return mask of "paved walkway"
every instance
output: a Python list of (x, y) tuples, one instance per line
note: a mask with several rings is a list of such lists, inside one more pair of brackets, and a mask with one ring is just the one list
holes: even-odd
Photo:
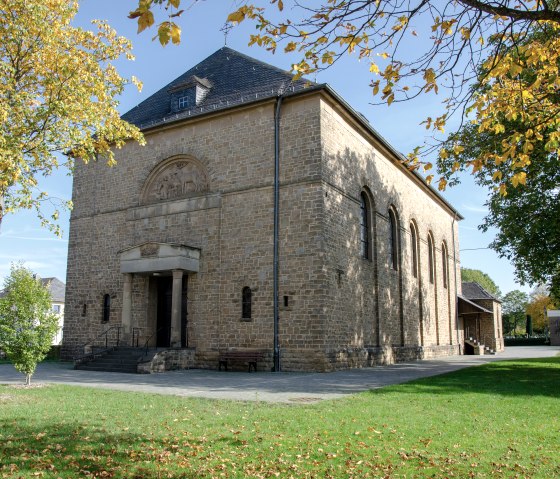
[[(173, 371), (159, 374), (141, 375), (73, 370), (71, 363), (44, 363), (39, 365), (33, 379), (34, 383), (52, 383), (182, 396), (240, 400), (253, 400), (290, 403), (304, 403), (337, 398), (363, 391), (406, 382), (416, 379), (446, 373), (467, 367), (504, 359), (551, 357), (560, 354), (560, 347), (540, 346), (536, 347), (510, 347), (503, 353), (493, 356), (457, 356), (370, 368), (346, 370), (329, 373), (271, 373), (223, 372), (204, 370)], [(0, 384), (15, 384), (23, 382), (23, 376), (9, 364), (0, 364)]]

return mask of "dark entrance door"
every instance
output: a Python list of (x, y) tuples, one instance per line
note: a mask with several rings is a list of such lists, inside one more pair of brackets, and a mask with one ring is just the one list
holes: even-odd
[(172, 277), (161, 276), (157, 280), (157, 347), (170, 347), (171, 322), (172, 300)]
[[(171, 329), (172, 295), (172, 288), (173, 280), (171, 276), (161, 276), (157, 278), (157, 347), (170, 347)], [(181, 313), (181, 347), (188, 347), (187, 318), (187, 275), (183, 275), (182, 288)]]

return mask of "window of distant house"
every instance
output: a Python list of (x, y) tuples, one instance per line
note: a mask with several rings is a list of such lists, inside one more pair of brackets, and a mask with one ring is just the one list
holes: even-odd
[(370, 248), (371, 242), (370, 213), (369, 201), (367, 195), (362, 191), (360, 198), (360, 234), (361, 256), (365, 259), (371, 259), (371, 255)]
[(434, 284), (434, 278), (435, 274), (434, 269), (434, 262), (435, 256), (433, 239), (430, 233), (428, 236), (428, 259), (429, 273), (429, 277), (430, 283)]
[(188, 96), (185, 95), (178, 98), (178, 107), (179, 109), (183, 109), (188, 107)]
[(105, 294), (103, 298), (103, 322), (108, 322), (110, 318), (111, 299), (109, 294)]
[(411, 247), (412, 273), (414, 278), (418, 278), (418, 239), (415, 225), (412, 222), (410, 226), (411, 236)]
[(443, 284), (444, 288), (447, 288), (448, 284), (448, 257), (447, 248), (444, 242), (442, 245), (442, 272)]
[(252, 315), (252, 292), (250, 287), (244, 287), (242, 291), (242, 319), (251, 319)]
[(390, 209), (389, 212), (389, 242), (388, 246), (389, 250), (389, 259), (391, 266), (394, 270), (398, 270), (398, 258), (399, 254), (398, 247), (398, 237), (397, 220), (394, 211)]
[(53, 305), (52, 307), (52, 311), (57, 314), (60, 314), (61, 310), (61, 306), (59, 305)]

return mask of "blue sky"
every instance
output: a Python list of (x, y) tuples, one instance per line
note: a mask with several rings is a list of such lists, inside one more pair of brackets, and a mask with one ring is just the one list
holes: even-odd
[[(135, 7), (135, 0), (83, 0), (75, 23), (86, 28), (92, 19), (105, 19), (120, 33), (133, 41), (135, 62), (121, 61), (117, 64), (122, 76), (136, 75), (144, 84), (141, 94), (131, 85), (120, 98), (120, 112), (125, 112), (194, 65), (224, 45), (224, 34), (220, 31), (229, 12), (234, 10), (236, 2), (211, 0), (199, 2), (180, 18), (183, 33), (181, 46), (162, 46), (151, 38), (157, 33), (154, 28), (137, 35), (135, 22), (127, 18), (128, 12)], [(374, 106), (369, 84), (372, 78), (367, 64), (359, 62), (357, 57), (350, 56), (312, 79), (322, 83), (328, 83), (358, 111), (365, 115), (377, 131), (404, 154), (423, 142), (427, 131), (419, 124), (428, 115), (435, 116), (440, 110), (440, 96), (426, 95), (412, 102)], [(61, 239), (44, 229), (30, 212), (19, 212), (4, 218), (0, 232), (0, 279), (8, 274), (11, 261), (22, 261), (29, 267), (43, 277), (55, 276), (65, 282), (69, 214), (60, 215), (64, 234)], [(479, 269), (490, 275), (504, 293), (514, 289), (531, 290), (515, 283), (513, 269), (507, 260), (499, 259), (496, 253), (486, 248), (493, 238), (493, 232), (484, 234), (477, 229), (485, 214), (486, 191), (475, 186), (470, 176), (464, 175), (460, 186), (444, 191), (444, 196), (465, 218), (459, 225), (461, 266)], [(299, 57), (278, 52), (273, 55), (258, 47), (247, 47), (248, 39), (254, 29), (248, 24), (233, 29), (228, 36), (228, 46), (249, 55), (287, 70)], [(71, 195), (71, 177), (64, 172), (59, 172), (41, 183), (51, 195), (69, 199)]]

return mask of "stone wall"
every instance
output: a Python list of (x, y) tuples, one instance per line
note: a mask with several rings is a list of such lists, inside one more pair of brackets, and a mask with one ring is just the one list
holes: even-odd
[[(327, 342), (333, 358), (341, 357), (339, 351), (349, 347), (358, 349), (376, 347), (426, 348), (458, 350), (458, 336), (455, 314), (456, 280), (459, 264), (453, 262), (453, 247), (458, 248), (457, 223), (453, 215), (408, 172), (395, 163), (394, 155), (373, 139), (334, 105), (325, 100), (321, 102), (321, 127), (323, 147), (323, 165), (326, 250), (329, 294), (326, 309), (328, 325)], [(372, 212), (370, 222), (372, 247), (369, 259), (363, 258), (360, 249), (361, 193), (367, 194)], [(394, 212), (398, 228), (398, 262), (396, 270), (391, 261), (389, 241), (389, 209)], [(416, 278), (413, 274), (411, 232), (411, 223), (416, 226), (418, 241), (418, 265)], [(434, 283), (429, 281), (428, 256), (428, 235), (432, 235), (435, 253), (433, 257)], [(442, 244), (446, 247), (447, 280), (444, 286)], [(384, 355), (390, 359), (396, 355)], [(457, 248), (455, 258), (459, 257)]]
[[(451, 212), (411, 174), (395, 162), (395, 156), (320, 92), (284, 101), (281, 118), (279, 278), (279, 333), (282, 369), (322, 371), (387, 363), (455, 353), (459, 350), (454, 310), (458, 261), (453, 262), (453, 247), (458, 248), (457, 225)], [(271, 101), (146, 132), (147, 147), (129, 144), (116, 152), (117, 166), (109, 169), (102, 163), (76, 164), (69, 245), (64, 346), (66, 356), (105, 329), (121, 325), (124, 277), (120, 272), (120, 252), (147, 242), (181, 244), (200, 250), (200, 270), (187, 272), (188, 346), (194, 350), (194, 367), (217, 368), (219, 351), (231, 347), (262, 349), (266, 354), (258, 369), (270, 371), (273, 361), (273, 240), (274, 102)], [(154, 334), (156, 326), (157, 275), (134, 273), (132, 281), (132, 325), (141, 329), (141, 343)], [(369, 195), (371, 219), (371, 258), (363, 259), (360, 250), (360, 193)], [(393, 210), (398, 224), (398, 267), (394, 270), (389, 259), (389, 209)], [(418, 275), (412, 275), (411, 222), (418, 230)], [(246, 286), (252, 289), (252, 317), (242, 318), (242, 291)], [(434, 237), (434, 285), (429, 281), (427, 235)], [(110, 320), (103, 323), (103, 295), (111, 295)], [(442, 282), (442, 244), (447, 247), (447, 286)], [(181, 170), (182, 186), (173, 185), (172, 165)], [(159, 362), (165, 365), (176, 360), (165, 357)], [(130, 331), (124, 331), (125, 341), (130, 341)]]
[(157, 352), (143, 361), (138, 363), (137, 369), (138, 373), (145, 374), (155, 373), (173, 370), (178, 370), (191, 369), (195, 363), (195, 350), (191, 348), (183, 349), (170, 349), (163, 351)]

